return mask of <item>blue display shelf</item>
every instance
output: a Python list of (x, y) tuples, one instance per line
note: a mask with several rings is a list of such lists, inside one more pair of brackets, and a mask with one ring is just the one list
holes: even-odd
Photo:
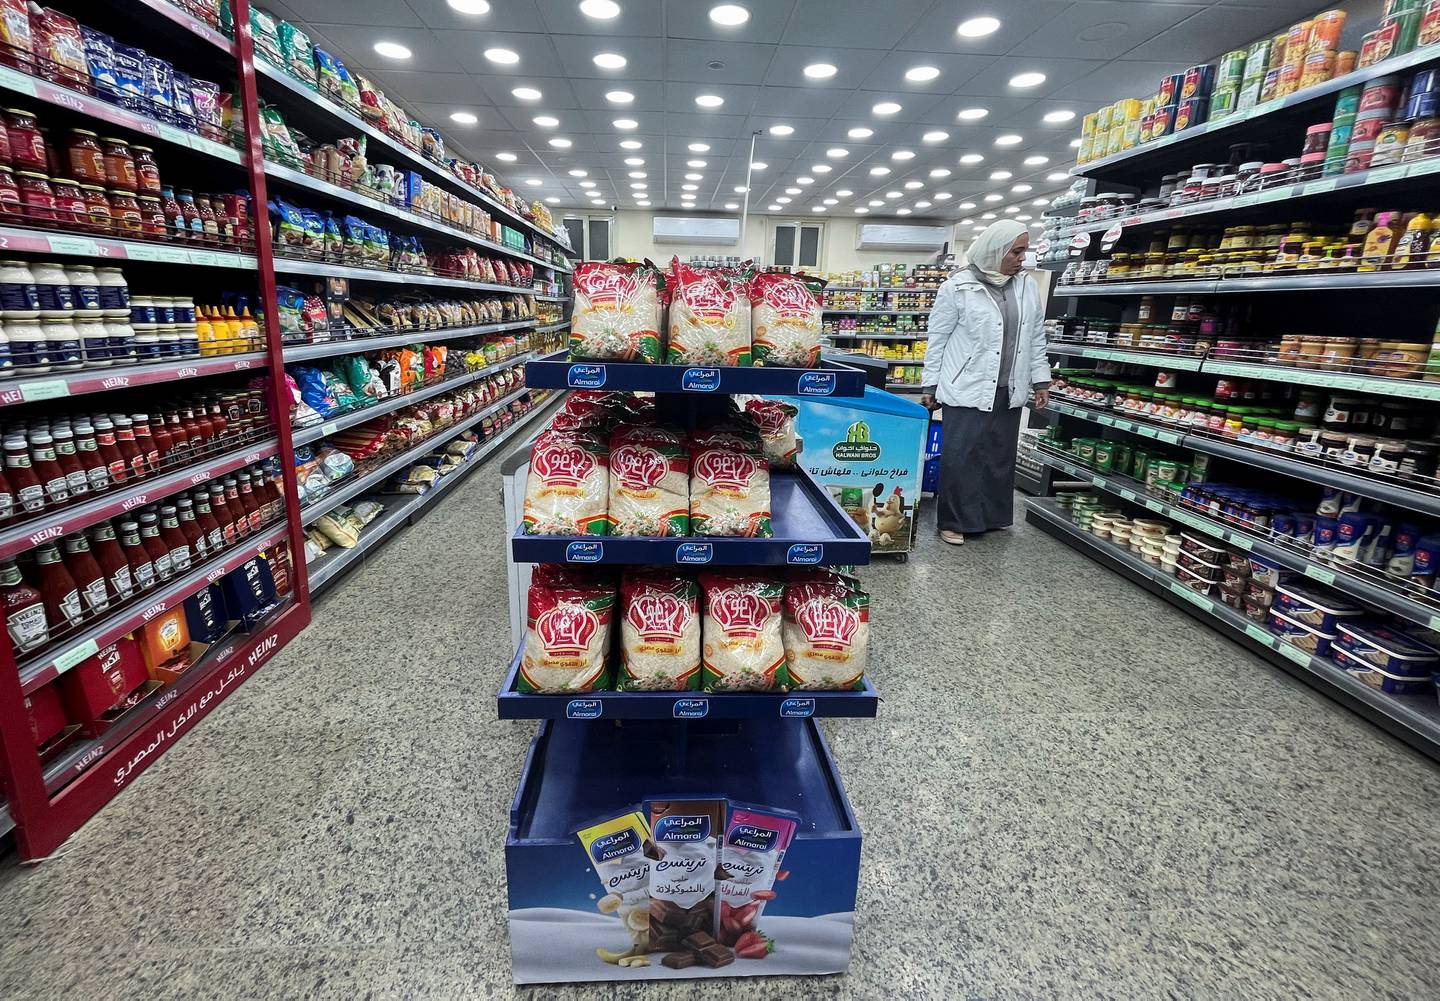
[(867, 536), (810, 475), (798, 467), (795, 471), (777, 471), (770, 476), (773, 538), (685, 537), (540, 536), (524, 535), (522, 525), (512, 538), (512, 557), (516, 562), (644, 565), (721, 566), (814, 566), (861, 565), (870, 563), (871, 543)]
[(742, 394), (818, 397), (854, 397), (864, 395), (865, 375), (858, 368), (827, 360), (817, 369), (762, 367), (691, 367), (672, 365), (593, 361), (572, 361), (565, 350), (526, 364), (526, 383), (533, 388), (580, 389), (693, 394), (711, 396)]
[(880, 696), (867, 676), (863, 689), (853, 691), (808, 691), (789, 693), (748, 692), (710, 693), (702, 691), (661, 692), (629, 692), (609, 691), (555, 695), (523, 693), (518, 690), (518, 676), (523, 643), (511, 664), (504, 686), (497, 696), (498, 716), (503, 719), (597, 720), (800, 719), (815, 717), (875, 718)]

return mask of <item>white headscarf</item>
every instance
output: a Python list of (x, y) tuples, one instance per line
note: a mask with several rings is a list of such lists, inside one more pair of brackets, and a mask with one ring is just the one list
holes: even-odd
[(1002, 219), (996, 221), (983, 230), (967, 249), (968, 262), (989, 285), (1004, 287), (1014, 276), (1002, 274), (1000, 268), (1003, 259), (1020, 236), (1028, 232), (1027, 225), (1014, 220)]

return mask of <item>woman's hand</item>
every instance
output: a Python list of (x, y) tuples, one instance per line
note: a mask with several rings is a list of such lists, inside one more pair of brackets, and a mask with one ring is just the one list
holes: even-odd
[(1048, 408), (1050, 393), (1048, 389), (1039, 389), (1034, 391), (1032, 406), (1036, 411)]
[(938, 408), (935, 398), (932, 394), (922, 394), (920, 400), (921, 405), (932, 412)]

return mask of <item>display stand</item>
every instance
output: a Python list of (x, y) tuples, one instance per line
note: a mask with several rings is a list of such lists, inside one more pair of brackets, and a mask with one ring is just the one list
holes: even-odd
[[(519, 651), (496, 701), (500, 718), (543, 720), (528, 752), (511, 812), (506, 858), (513, 977), (516, 983), (618, 981), (838, 973), (849, 967), (862, 835), (815, 717), (874, 717), (879, 697), (867, 678), (861, 691), (799, 693), (599, 692), (577, 696), (525, 694), (516, 687)], [(764, 959), (743, 959), (715, 969), (702, 965), (672, 970), (655, 953), (645, 966), (618, 966), (596, 955), (626, 937), (617, 919), (596, 909), (598, 880), (574, 833), (597, 818), (622, 813), (649, 796), (714, 796), (799, 813), (800, 826), (783, 859), (788, 876), (764, 910), (763, 929), (777, 944)], [(563, 562), (609, 565), (830, 566), (869, 563), (870, 540), (803, 470), (773, 479), (772, 510), (777, 538), (641, 539), (513, 536), (510, 549), (516, 563)], [(819, 371), (749, 368), (695, 370), (655, 365), (571, 363), (556, 357), (530, 363), (527, 379), (531, 387), (573, 387), (576, 371), (606, 387), (658, 392), (661, 411), (692, 428), (703, 419), (715, 393), (809, 395), (823, 386), (825, 396), (858, 397), (864, 392), (862, 375), (836, 367)]]

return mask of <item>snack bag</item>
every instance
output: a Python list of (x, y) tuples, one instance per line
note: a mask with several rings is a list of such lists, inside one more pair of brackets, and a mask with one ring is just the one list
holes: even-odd
[(691, 535), (763, 538), (773, 537), (770, 506), (771, 501), (769, 464), (758, 445), (741, 436), (725, 433), (710, 433), (691, 439), (690, 514)]
[(746, 401), (745, 409), (761, 437), (764, 453), (772, 468), (792, 468), (801, 449), (795, 422), (799, 412), (797, 407), (777, 401), (758, 399)]
[(524, 508), (524, 531), (531, 535), (605, 535), (608, 529), (607, 504), (609, 475), (608, 448), (600, 438), (580, 432), (564, 433), (551, 430), (540, 434), (532, 449)]
[(672, 364), (716, 366), (750, 366), (751, 359), (750, 308), (744, 285), (729, 269), (691, 266), (674, 259), (671, 266), (668, 289), (669, 307), (667, 361)]
[(644, 264), (582, 262), (576, 265), (573, 278), (574, 302), (569, 348), (571, 358), (630, 361), (654, 363), (661, 361), (659, 273), (652, 265)]
[(731, 802), (730, 815), (720, 850), (720, 868), (725, 874), (718, 883), (720, 906), (718, 941), (724, 945), (732, 947), (740, 958), (763, 958), (771, 949), (771, 942), (759, 934), (757, 927), (766, 902), (776, 896), (774, 888), (787, 849), (797, 829), (796, 819), (771, 810), (760, 810)]
[[(718, 900), (716, 893), (716, 867), (725, 825), (726, 801), (718, 799), (653, 800), (646, 803), (654, 844), (659, 855), (650, 868), (650, 949), (667, 952), (681, 950), (690, 936), (701, 934), (714, 938), (717, 930)], [(702, 962), (714, 966), (730, 951), (712, 942), (696, 950)]]
[(754, 364), (758, 366), (814, 367), (819, 364), (822, 332), (822, 293), (826, 283), (820, 279), (778, 272), (759, 272), (749, 281), (749, 295), (752, 306)]
[(278, 34), (282, 59), (281, 65), (288, 73), (309, 86), (318, 89), (318, 84), (312, 44), (308, 34), (287, 21), (281, 21), (278, 27)]
[(603, 914), (614, 914), (621, 922), (631, 941), (630, 949), (617, 951), (597, 947), (597, 955), (608, 963), (632, 956), (640, 956), (650, 951), (649, 920), (649, 883), (653, 848), (648, 825), (642, 813), (633, 811), (579, 830), (576, 835), (599, 881), (604, 894), (597, 901), (597, 909)]
[(785, 657), (781, 625), (784, 587), (778, 580), (758, 574), (710, 572), (700, 575), (699, 581), (704, 593), (704, 615), (702, 625), (702, 687), (708, 691), (777, 691), (786, 688)]
[(786, 584), (783, 635), (788, 680), (793, 689), (826, 690), (858, 689), (862, 687), (868, 649), (869, 617), (869, 595), (860, 589), (856, 581), (834, 572), (820, 571), (802, 575)]
[(679, 434), (670, 434), (659, 428), (631, 426), (617, 429), (610, 439), (608, 534), (620, 536), (685, 536), (689, 534), (689, 457)]
[(615, 595), (612, 583), (562, 567), (543, 565), (534, 570), (527, 597), (527, 629), (517, 683), (521, 692), (560, 693), (581, 693), (609, 688), (608, 659)]
[(699, 688), (701, 631), (699, 603), (700, 590), (695, 581), (660, 568), (627, 569), (621, 581), (621, 624), (620, 669), (617, 688), (628, 690), (674, 691)]

